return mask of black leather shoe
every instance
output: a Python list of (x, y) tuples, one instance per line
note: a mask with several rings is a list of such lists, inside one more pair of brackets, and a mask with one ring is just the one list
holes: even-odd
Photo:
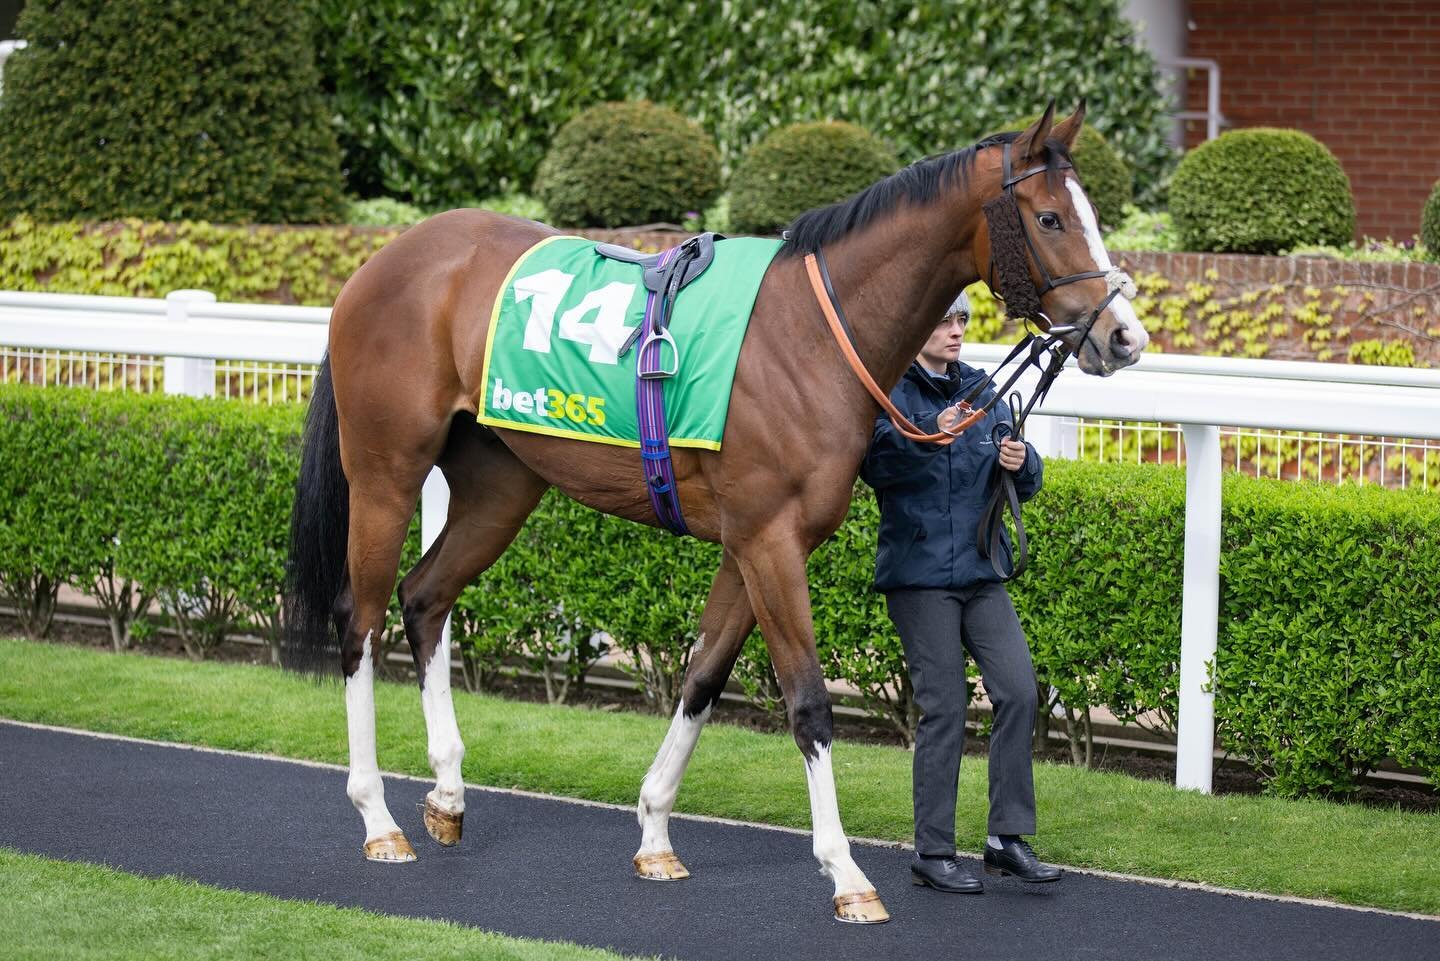
[(984, 869), (987, 874), (1001, 876), (1014, 876), (1027, 883), (1044, 883), (1058, 881), (1062, 876), (1061, 869), (1039, 861), (1029, 844), (1022, 839), (1017, 838), (1009, 841), (1002, 841), (1002, 847), (997, 850), (986, 843), (984, 851)]
[(955, 857), (922, 857), (917, 855), (912, 862), (912, 884), (929, 886), (943, 892), (951, 893), (978, 894), (983, 893), (983, 884), (980, 879), (969, 873)]

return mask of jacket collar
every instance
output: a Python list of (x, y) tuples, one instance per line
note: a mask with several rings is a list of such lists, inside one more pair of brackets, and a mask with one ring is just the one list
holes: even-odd
[(957, 361), (948, 364), (945, 376), (932, 374), (917, 361), (912, 362), (905, 375), (905, 379), (909, 380), (921, 389), (942, 397), (947, 400), (956, 393), (969, 390), (986, 376), (985, 371)]

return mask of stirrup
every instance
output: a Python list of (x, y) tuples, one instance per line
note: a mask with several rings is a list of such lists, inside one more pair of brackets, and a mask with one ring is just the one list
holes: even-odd
[[(642, 342), (637, 358), (637, 377), (647, 380), (664, 379), (673, 377), (678, 373), (679, 357), (677, 344), (667, 328), (662, 327), (657, 331), (652, 330)], [(656, 366), (648, 370), (644, 365), (648, 348), (657, 341), (661, 342), (655, 360)], [(665, 343), (669, 345), (672, 355), (671, 365), (667, 368), (663, 364)]]

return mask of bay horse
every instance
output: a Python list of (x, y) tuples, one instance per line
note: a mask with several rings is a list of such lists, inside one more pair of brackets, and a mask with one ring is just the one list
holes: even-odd
[[(889, 915), (851, 853), (840, 819), (831, 762), (832, 713), (816, 651), (806, 575), (807, 555), (843, 522), (878, 407), (843, 360), (806, 278), (802, 257), (824, 249), (836, 294), (853, 324), (854, 350), (884, 391), (893, 388), (959, 290), (994, 273), (991, 232), (981, 207), (1010, 191), (1025, 240), (1019, 267), (1042, 308), (1038, 323), (1072, 325), (1068, 342), (1084, 372), (1103, 375), (1135, 362), (1149, 339), (1130, 306), (1103, 278), (1111, 269), (1092, 210), (1068, 161), (1085, 108), (1057, 124), (1052, 105), (1031, 127), (913, 164), (845, 201), (800, 215), (764, 276), (741, 350), (721, 450), (674, 449), (672, 457), (686, 524), (694, 535), (724, 547), (670, 728), (639, 791), (637, 874), (657, 881), (688, 877), (668, 838), (668, 821), (685, 768), (747, 636), (759, 624), (786, 701), (789, 724), (804, 761), (811, 805), (814, 854), (832, 883), (837, 918), (876, 923)], [(550, 485), (595, 510), (657, 526), (633, 449), (482, 426), (476, 420), (491, 307), (512, 264), (554, 228), (480, 210), (455, 210), (428, 219), (389, 243), (347, 280), (333, 308), (327, 352), (307, 416), (286, 589), (287, 654), (290, 666), (309, 669), (338, 660), (343, 672), (350, 756), (347, 792), (364, 821), (366, 858), (381, 861), (414, 861), (415, 853), (387, 808), (377, 759), (373, 690), (375, 661), (404, 541), (426, 474), (438, 464), (452, 491), (445, 528), (398, 589), (418, 680), (436, 786), (426, 797), (422, 820), (441, 845), (459, 841), (463, 819), (462, 746), (450, 693), (450, 651), (439, 642), (444, 621), (463, 588), (496, 562)], [(1005, 183), (1012, 158), (1026, 173)]]

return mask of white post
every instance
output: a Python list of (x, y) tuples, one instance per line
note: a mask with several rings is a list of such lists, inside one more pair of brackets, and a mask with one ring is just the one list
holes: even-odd
[[(200, 397), (214, 396), (215, 391), (215, 364), (214, 359), (165, 356), (164, 361), (164, 393)], [(216, 296), (210, 291), (183, 289), (170, 292), (166, 296), (166, 317), (170, 322), (180, 324), (189, 323), (189, 304), (216, 302)]]
[[(439, 536), (444, 527), (448, 512), (449, 493), (447, 484), (441, 471), (437, 468), (432, 468), (422, 488), (421, 505), (421, 541), (422, 553), (427, 550)], [(442, 629), (440, 642), (448, 647), (451, 641), (450, 626), (450, 618), (448, 613)]]
[(1074, 420), (1052, 415), (1044, 415), (1035, 413), (1026, 420), (1025, 437), (1042, 457), (1073, 459), (1077, 456), (1076, 449), (1077, 424)]
[(1177, 787), (1211, 793), (1213, 770), (1214, 716), (1213, 695), (1202, 690), (1208, 681), (1208, 667), (1217, 650), (1221, 516), (1221, 476), (1219, 428), (1211, 425), (1183, 424), (1187, 466), (1186, 508), (1176, 778)]

